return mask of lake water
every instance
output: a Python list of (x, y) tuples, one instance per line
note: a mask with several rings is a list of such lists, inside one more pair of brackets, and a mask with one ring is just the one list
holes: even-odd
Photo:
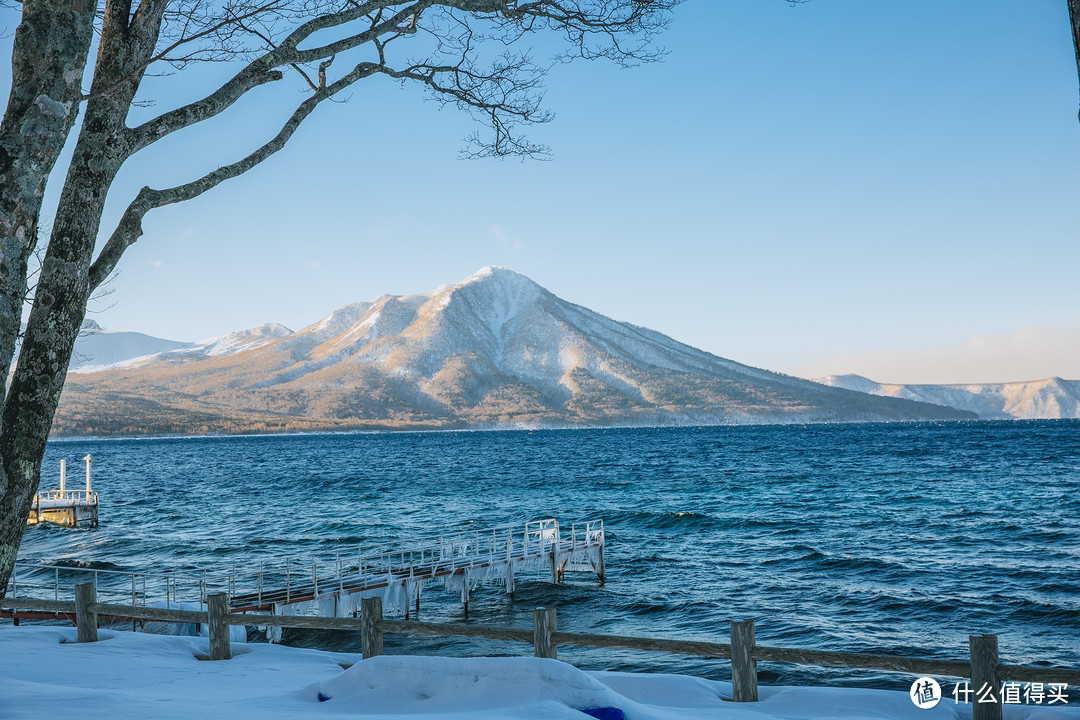
[[(299, 557), (379, 541), (549, 517), (569, 521), (602, 517), (607, 528), (607, 584), (601, 587), (594, 576), (572, 575), (559, 587), (537, 579), (520, 582), (513, 600), (493, 587), (473, 594), (468, 622), (529, 627), (535, 605), (557, 606), (560, 630), (727, 641), (729, 619), (756, 618), (759, 644), (966, 659), (968, 634), (997, 633), (1003, 662), (1080, 666), (1080, 421), (1035, 421), (482, 432), (354, 434), (166, 439), (65, 440), (49, 444), (46, 467), (66, 457), (72, 486), (80, 484), (79, 459), (89, 452), (101, 501), (101, 524), (97, 529), (28, 528), (20, 559), (142, 571), (213, 568), (288, 555)], [(729, 677), (727, 662), (664, 655), (566, 648), (559, 655), (585, 668), (631, 669)], [(907, 687), (910, 677), (868, 672), (762, 664), (762, 682)], [(410, 640), (387, 636), (387, 651), (456, 654), (528, 654), (524, 646), (457, 640)], [(426, 592), (422, 620), (462, 622), (461, 605), (446, 592)], [(337, 649), (359, 649), (356, 635), (291, 632), (285, 641)], [(55, 486), (56, 470), (48, 471), (41, 487)]]

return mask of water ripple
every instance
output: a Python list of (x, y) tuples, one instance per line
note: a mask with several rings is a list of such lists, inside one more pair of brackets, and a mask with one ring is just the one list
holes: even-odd
[[(608, 531), (608, 583), (602, 588), (587, 576), (571, 575), (568, 584), (554, 589), (541, 577), (520, 579), (514, 599), (492, 591), (475, 595), (469, 621), (528, 626), (535, 605), (557, 605), (560, 626), (568, 630), (725, 640), (731, 618), (756, 617), (759, 643), (867, 652), (900, 652), (962, 660), (971, 632), (996, 632), (1006, 663), (1039, 659), (1070, 666), (1080, 665), (1080, 421), (1053, 421), (444, 433), (418, 433), (50, 442), (45, 465), (92, 453), (102, 502), (100, 527), (94, 530), (35, 527), (26, 530), (21, 557), (90, 568), (154, 570), (250, 565), (285, 555), (301, 557), (400, 538), (550, 516), (567, 520), (603, 517)], [(617, 651), (568, 650), (567, 658), (583, 666), (690, 672), (722, 678), (727, 670), (703, 660)], [(774, 665), (763, 667), (763, 677), (780, 681), (903, 686), (895, 675)], [(424, 619), (462, 621), (461, 608), (450, 594), (432, 590), (424, 594)], [(479, 652), (475, 643), (398, 639), (395, 651)], [(293, 638), (341, 648), (356, 640), (326, 633), (296, 632)], [(493, 643), (482, 651), (516, 652)]]

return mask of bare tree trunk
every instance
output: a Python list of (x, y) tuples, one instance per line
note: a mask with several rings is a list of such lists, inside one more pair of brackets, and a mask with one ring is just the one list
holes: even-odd
[(78, 115), (85, 65), (92, 36), (95, 5), (92, 0), (27, 0), (23, 6), (22, 20), (15, 33), (12, 67), (12, 85), (6, 111), (0, 126), (0, 378), (7, 380), (21, 323), (22, 307), (26, 293), (27, 262), (36, 243), (39, 217), (45, 185)]
[[(78, 115), (85, 66), (93, 34), (93, 20), (96, 7), (93, 0), (25, 0), (21, 22), (15, 33), (12, 66), (12, 86), (7, 108), (0, 126), (0, 379), (7, 381), (18, 338), (27, 288), (27, 265), (37, 241), (39, 216), (46, 183)], [(25, 525), (25, 517), (39, 482), (41, 452), (34, 453), (32, 448), (43, 448), (43, 442), (28, 444), (0, 429), (0, 594), (3, 598)], [(0, 427), (14, 427), (4, 422)]]
[(1078, 78), (1080, 78), (1080, 0), (1067, 0), (1074, 44), (1074, 49), (1077, 65)]
[(90, 292), (89, 271), (107, 194), (117, 172), (132, 150), (125, 119), (143, 73), (137, 69), (153, 49), (161, 14), (131, 18), (131, 3), (123, 0), (107, 5), (91, 92), (80, 133), (67, 174), (19, 356), (0, 420), (0, 473), (7, 480), (0, 501), (0, 597), (3, 596), (25, 526), (25, 520), (39, 481), (40, 466), (72, 353), (83, 320)]

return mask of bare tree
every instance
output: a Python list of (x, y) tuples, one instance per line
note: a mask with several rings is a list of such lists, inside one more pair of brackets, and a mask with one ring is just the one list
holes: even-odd
[[(534, 155), (544, 152), (520, 134), (520, 127), (549, 119), (541, 104), (541, 81), (549, 64), (536, 61), (523, 46), (535, 34), (557, 35), (561, 54), (547, 61), (605, 58), (626, 65), (655, 59), (654, 35), (666, 25), (676, 0), (101, 0), (22, 0), (22, 17), (14, 36), (12, 90), (0, 128), (0, 374), (8, 378), (19, 336), (29, 260), (37, 242), (44, 187), (81, 109), (83, 116), (48, 240), (17, 362), (0, 413), (0, 594), (3, 598), (38, 482), (42, 458), (74, 345), (92, 292), (114, 271), (125, 250), (142, 235), (142, 219), (153, 209), (193, 198), (245, 172), (281, 149), (315, 108), (364, 79), (379, 75), (424, 88), (440, 102), (456, 105), (486, 121), (487, 133), (472, 138), (467, 152), (473, 156)], [(301, 80), (307, 92), (276, 134), (244, 158), (232, 159), (203, 176), (170, 188), (142, 187), (95, 257), (106, 198), (117, 173), (128, 159), (166, 136), (218, 116), (255, 88), (280, 81), (289, 73)], [(236, 74), (201, 98), (130, 127), (131, 110), (149, 99), (139, 95), (146, 76), (168, 72), (179, 74), (204, 61), (234, 63)], [(86, 63), (96, 36), (98, 52), (84, 93)]]
[(1078, 77), (1080, 77), (1080, 0), (1067, 0), (1068, 4), (1068, 8), (1074, 43), (1074, 51), (1077, 64)]

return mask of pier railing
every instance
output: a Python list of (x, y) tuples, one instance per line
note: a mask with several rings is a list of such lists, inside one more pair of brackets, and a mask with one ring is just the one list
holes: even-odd
[[(34, 495), (31, 511), (27, 519), (27, 524), (32, 525), (44, 522), (48, 522), (71, 527), (86, 524), (96, 527), (98, 523), (98, 493), (92, 490), (91, 475), (91, 456), (87, 455), (84, 459), (86, 464), (86, 478), (85, 489), (67, 489), (67, 463), (63, 458), (58, 462), (60, 473), (59, 489), (40, 491)], [(47, 471), (42, 469), (42, 476)]]
[(74, 490), (66, 489), (64, 490), (51, 490), (38, 492), (35, 496), (33, 503), (64, 501), (67, 502), (79, 502), (89, 504), (98, 504), (98, 495), (97, 491), (89, 490)]
[[(141, 607), (203, 609), (210, 594), (220, 592), (228, 594), (233, 612), (271, 612), (294, 615), (318, 614), (355, 615), (361, 597), (380, 594), (388, 601), (388, 609), (403, 612), (407, 620), (412, 606), (419, 612), (421, 591), (426, 586), (439, 585), (458, 591), (467, 614), (471, 589), (483, 584), (501, 584), (512, 596), (518, 574), (540, 573), (558, 584), (568, 571), (593, 572), (604, 583), (604, 524), (602, 519), (560, 526), (556, 519), (544, 519), (480, 530), (464, 530), (380, 545), (337, 549), (331, 558), (284, 558), (254, 566), (206, 571), (188, 570), (160, 573), (135, 572), (21, 562), (15, 564), (6, 594), (59, 598), (78, 582), (93, 582), (99, 596)], [(47, 620), (49, 614), (39, 610), (34, 617)], [(1, 617), (12, 613), (0, 610)]]
[[(405, 581), (420, 582), (473, 570), (504, 569), (500, 580), (513, 592), (513, 572), (542, 572), (556, 579), (569, 569), (595, 571), (603, 582), (604, 525), (602, 519), (571, 524), (569, 532), (552, 518), (490, 528), (463, 530), (381, 544), (336, 549), (331, 557), (284, 555), (254, 564), (212, 571), (182, 570), (175, 572), (133, 572), (17, 561), (7, 591), (14, 596), (21, 589), (57, 597), (78, 582), (93, 581), (99, 593), (131, 599), (133, 605), (145, 605), (153, 601), (170, 603), (205, 603), (206, 594), (225, 591), (235, 603), (248, 603), (247, 610), (266, 609), (276, 603), (280, 605), (309, 601), (328, 592), (351, 593)], [(40, 495), (59, 498), (87, 491), (55, 490)]]
[(208, 595), (206, 612), (98, 603), (93, 583), (75, 585), (75, 602), (10, 596), (0, 603), (1, 609), (49, 611), (70, 616), (78, 628), (78, 642), (96, 642), (99, 619), (126, 619), (207, 624), (210, 650), (209, 660), (225, 660), (232, 657), (228, 626), (267, 626), (360, 631), (364, 659), (383, 654), (383, 634), (388, 633), (450, 637), (470, 637), (532, 644), (535, 657), (557, 659), (557, 645), (659, 652), (731, 660), (733, 701), (754, 702), (758, 700), (757, 661), (902, 672), (923, 676), (969, 678), (972, 689), (985, 700), (974, 704), (973, 720), (1002, 720), (1003, 682), (1027, 682), (1080, 687), (1080, 668), (1009, 665), (1000, 663), (997, 635), (970, 635), (968, 661), (945, 661), (940, 659), (760, 646), (756, 645), (755, 620), (731, 621), (730, 643), (561, 632), (557, 630), (555, 608), (535, 608), (533, 629), (391, 620), (384, 619), (380, 597), (363, 598), (358, 617), (291, 616), (229, 612), (229, 598), (224, 592)]
[[(224, 573), (193, 573), (173, 572), (157, 573), (135, 572), (63, 565), (16, 563), (9, 581), (8, 595), (15, 597), (31, 595), (59, 600), (61, 595), (69, 595), (76, 584), (90, 582), (95, 586), (97, 595), (111, 601), (137, 607), (189, 608), (193, 606), (203, 609), (207, 596), (215, 592), (235, 593), (236, 589), (232, 575)], [(52, 611), (36, 607), (40, 619), (47, 619)]]

